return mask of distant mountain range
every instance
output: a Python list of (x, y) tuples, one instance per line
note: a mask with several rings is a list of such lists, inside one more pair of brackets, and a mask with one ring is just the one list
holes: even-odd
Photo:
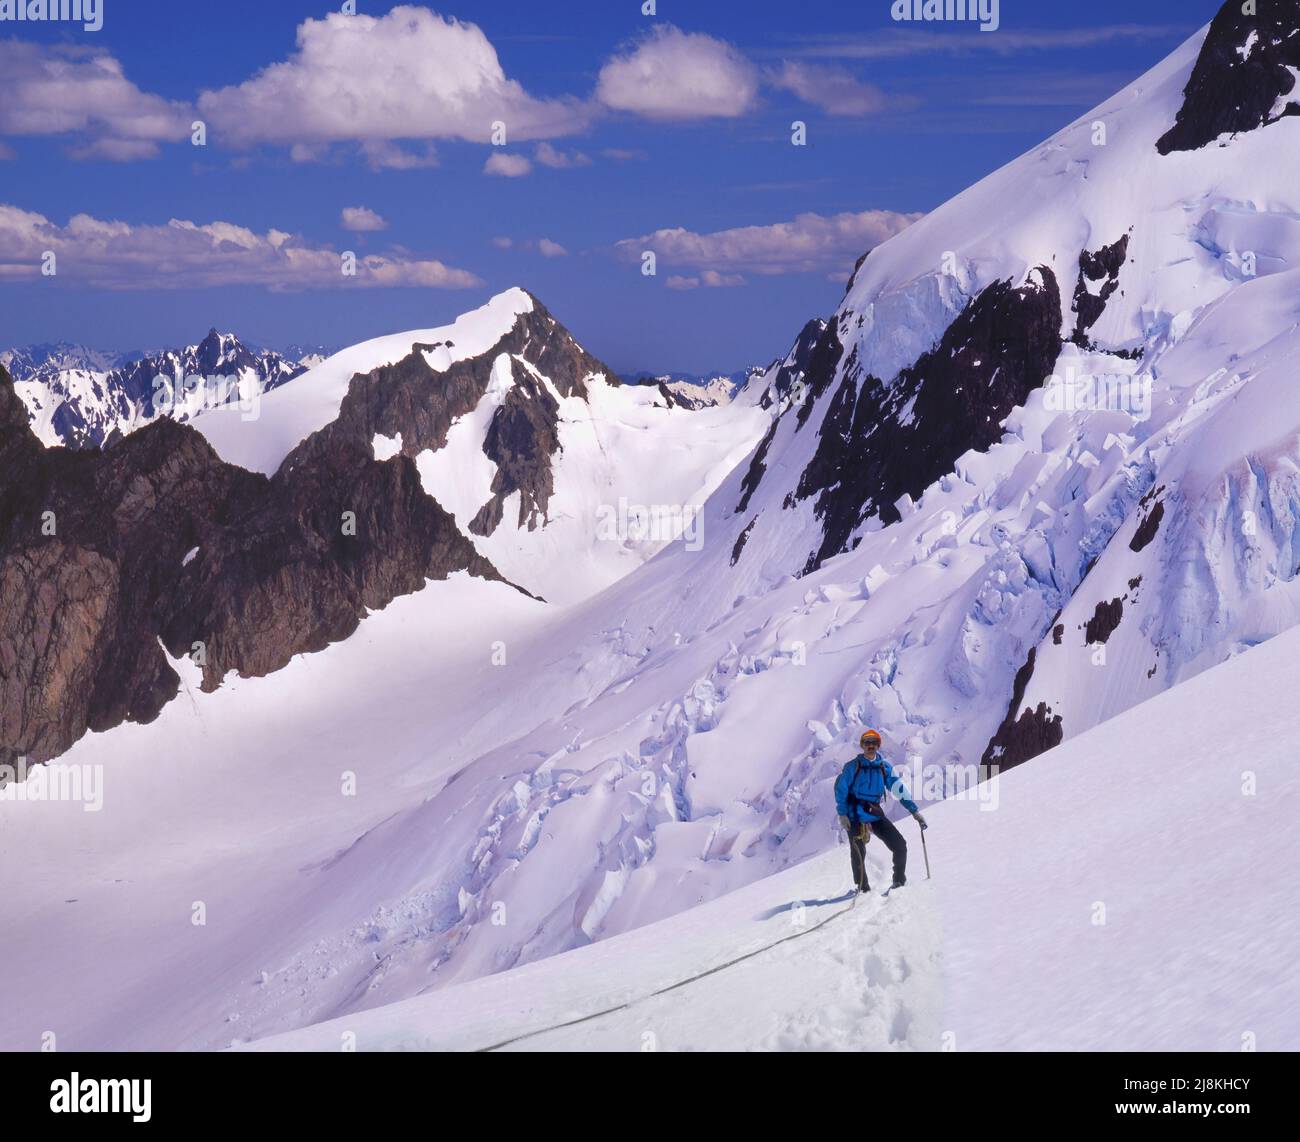
[(302, 374), (329, 353), (323, 348), (296, 347), (285, 353), (248, 346), (233, 334), (212, 329), (201, 341), (183, 348), (122, 354), (68, 343), (44, 344), (0, 351), (0, 362), (13, 378), (17, 393), (29, 411), (34, 431), (45, 445), (78, 448), (108, 445), (163, 415), (186, 421), (205, 409), (241, 402), (250, 407), (266, 392)]

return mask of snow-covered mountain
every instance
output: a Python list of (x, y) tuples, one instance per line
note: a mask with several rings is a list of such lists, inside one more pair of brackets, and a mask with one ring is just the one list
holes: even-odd
[(728, 403), (736, 398), (754, 378), (766, 372), (766, 367), (756, 366), (739, 372), (728, 374), (640, 374), (626, 379), (629, 383), (656, 386), (666, 401), (693, 409)]
[[(872, 682), (855, 713), (893, 729), (902, 748), (930, 759), (1015, 763), (1297, 622), (1300, 410), (1294, 391), (1300, 225), (1294, 175), (1300, 172), (1300, 129), (1284, 112), (1220, 121), (1202, 93), (1257, 81), (1257, 64), (1296, 43), (1295, 32), (1257, 31), (1229, 4), (1213, 25), (1123, 92), (876, 249), (860, 266), (838, 311), (823, 329), (811, 325), (770, 384), (786, 404), (714, 525), (735, 543), (727, 593), (762, 591), (782, 576), (835, 567), (838, 580), (860, 577), (868, 614), (879, 608), (889, 619), (861, 650)], [(1291, 90), (1290, 74), (1271, 65), (1261, 73)]]
[[(555, 977), (538, 961), (644, 928), (743, 889), (722, 911), (786, 903), (789, 893), (828, 892), (834, 869), (811, 866), (837, 844), (831, 783), (870, 723), (922, 802), (953, 800), (934, 816), (933, 844), (951, 828), (936, 875), (976, 902), (940, 901), (915, 946), (941, 955), (974, 1043), (1022, 1046), (1149, 1046), (1121, 1001), (1087, 1024), (1061, 1022), (1079, 985), (1051, 961), (1061, 932), (1103, 897), (1129, 920), (1113, 959), (1082, 956), (1118, 997), (1152, 989), (1176, 1011), (1207, 1010), (1196, 983), (1225, 974), (1226, 932), (1207, 940), (1193, 908), (1170, 915), (1180, 977), (1143, 942), (1153, 902), (1244, 866), (1187, 837), (1256, 829), (1277, 852), (1279, 822), (1242, 793), (1244, 749), (1285, 807), (1294, 790), (1265, 743), (1295, 736), (1282, 715), (1300, 564), (1300, 413), (1293, 378), (1300, 335), (1300, 118), (1291, 113), (1300, 4), (1290, 0), (1253, 24), (1229, 4), (1211, 26), (1108, 102), (898, 234), (861, 261), (835, 314), (806, 324), (788, 354), (723, 405), (685, 409), (652, 386), (620, 386), (529, 293), (513, 289), (451, 325), (354, 346), (265, 397), (251, 422), (232, 409), (150, 426), (84, 461), (34, 450), (26, 425), (0, 414), (0, 462), (29, 476), (14, 504), (63, 488), (76, 561), (36, 544), (37, 511), (0, 500), (1, 725), (49, 747), (70, 705), (86, 734), (62, 758), (103, 777), (112, 815), (32, 801), (6, 835), (45, 858), (17, 884), (0, 957), (43, 970), (0, 983), (3, 1047), (30, 1042), (56, 1015), (67, 1047), (224, 1047), (440, 992), (452, 1013)], [(1195, 1045), (1259, 1024), (1292, 1047), (1293, 1004), (1260, 1010), (1290, 947), (1284, 934), (1256, 972), (1218, 994)], [(636, 980), (662, 982), (680, 965), (646, 935), (627, 957), (584, 949), (601, 994), (640, 992), (609, 964), (637, 962)], [(1059, 746), (1001, 783), (1017, 808), (945, 825), (995, 764), (1005, 768)], [(919, 985), (873, 1041), (918, 1045), (934, 1026), (934, 997)], [(896, 943), (866, 964), (874, 986), (937, 978)], [(630, 529), (633, 505), (684, 508), (701, 499), (687, 535)], [(1042, 980), (1014, 1008), (1034, 1030), (995, 1021), (1018, 963), (1019, 947)], [(768, 1044), (835, 1045), (798, 1009)], [(58, 637), (60, 590), (95, 621), (95, 638)], [(1006, 870), (1031, 847), (1053, 891), (1036, 897)], [(1077, 856), (1083, 833), (1139, 858), (1098, 868)], [(338, 518), (352, 504), (364, 543), (339, 541)], [(34, 588), (42, 561), (67, 570), (53, 591)], [(80, 908), (79, 942), (61, 941), (72, 897)], [(1270, 917), (1294, 915), (1283, 893), (1261, 900)], [(1258, 667), (1260, 704), (1234, 705)], [(204, 666), (186, 655), (194, 640), (218, 647)], [(141, 523), (152, 499), (171, 506), (166, 520)], [(1272, 931), (1233, 912), (1247, 938)], [(192, 901), (212, 918), (196, 938)]]
[[(209, 408), (186, 426), (182, 415), (156, 416), (107, 449), (43, 448), (18, 386), (0, 370), (0, 454), (10, 458), (0, 494), (0, 575), (13, 582), (0, 603), (0, 630), (12, 645), (0, 682), (0, 759), (56, 757), (85, 732), (152, 718), (178, 694), (179, 678), (163, 651), (198, 654), (207, 690), (230, 674), (261, 675), (351, 634), (365, 614), (435, 579), (466, 570), (561, 604), (585, 599), (679, 538), (699, 551), (698, 512), (710, 493), (761, 436), (770, 414), (753, 403), (691, 410), (663, 399), (657, 389), (619, 385), (529, 293), (511, 289), (447, 327), (376, 339), (331, 357), (291, 383), (263, 389), (255, 376), (246, 377), (253, 400)], [(243, 347), (214, 335), (175, 367), (238, 368)]]
[(5, 368), (15, 382), (22, 382), (64, 371), (105, 372), (125, 363), (126, 359), (122, 354), (89, 348), (68, 342), (38, 344), (23, 347), (0, 350), (0, 366)]
[(7, 369), (31, 417), (34, 432), (48, 446), (84, 447), (109, 445), (162, 415), (186, 421), (207, 407), (234, 403), (251, 415), (262, 395), (303, 373), (310, 364), (269, 351), (248, 349), (236, 336), (213, 329), (198, 344), (125, 358), (73, 346), (39, 346), (0, 353), (0, 364)]
[(254, 421), (235, 408), (207, 412), (194, 424), (229, 462), (270, 475), (292, 460), (293, 449), (312, 432), (328, 428), (383, 460), (400, 453), (415, 461), (423, 487), (451, 512), (460, 527), (507, 578), (552, 602), (572, 603), (606, 587), (682, 535), (696, 549), (704, 542), (695, 528), (706, 498), (763, 435), (771, 416), (752, 400), (684, 400), (665, 387), (623, 384), (609, 368), (589, 355), (533, 296), (514, 288), (445, 327), (386, 336), (339, 352), (264, 400)]

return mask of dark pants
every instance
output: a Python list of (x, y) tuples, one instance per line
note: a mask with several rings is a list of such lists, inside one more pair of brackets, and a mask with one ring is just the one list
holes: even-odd
[[(882, 841), (891, 852), (893, 859), (893, 883), (897, 885), (905, 883), (907, 848), (906, 842), (901, 833), (887, 818), (870, 823), (873, 836)], [(860, 890), (868, 889), (864, 860), (865, 845), (855, 834), (858, 827), (855, 823), (850, 829), (849, 838), (852, 870), (855, 884)]]

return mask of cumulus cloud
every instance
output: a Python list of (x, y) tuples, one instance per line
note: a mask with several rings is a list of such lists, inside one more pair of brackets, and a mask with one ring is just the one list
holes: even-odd
[(834, 116), (859, 116), (880, 112), (886, 105), (885, 96), (879, 88), (861, 81), (841, 67), (786, 61), (780, 68), (769, 72), (766, 78), (770, 86), (789, 91), (805, 102), (815, 105)]
[(224, 220), (201, 224), (174, 218), (164, 225), (135, 225), (78, 214), (61, 227), (43, 215), (0, 203), (0, 278), (37, 278), (46, 251), (57, 257), (56, 282), (64, 280), (98, 288), (120, 290), (152, 288), (177, 289), (240, 285), (262, 286), (278, 291), (337, 288), (393, 288), (398, 287), (467, 288), (483, 284), (476, 275), (435, 260), (413, 258), (404, 252), (357, 258), (355, 277), (343, 275), (341, 253), (273, 228), (262, 234)]
[(837, 270), (851, 266), (859, 255), (895, 235), (922, 215), (878, 210), (825, 216), (814, 213), (800, 214), (792, 221), (763, 226), (749, 226), (702, 234), (682, 228), (662, 229), (641, 237), (616, 242), (616, 249), (628, 259), (639, 259), (643, 251), (654, 250), (660, 262), (718, 273), (749, 272), (766, 275)]
[(671, 275), (666, 278), (667, 288), (684, 291), (702, 288), (719, 288), (743, 285), (746, 279), (741, 275), (729, 275), (706, 269), (697, 275)]
[(662, 24), (624, 54), (615, 56), (600, 69), (595, 98), (609, 109), (628, 112), (659, 120), (682, 120), (717, 117), (734, 118), (749, 112), (757, 104), (758, 72), (754, 65), (730, 44), (701, 33), (685, 33), (670, 25)]
[(568, 256), (568, 250), (562, 245), (547, 238), (543, 238), (538, 241), (537, 247), (540, 253), (545, 257), (550, 258)]
[(491, 155), (485, 163), (483, 170), (485, 174), (511, 178), (516, 178), (528, 175), (533, 169), (530, 160), (524, 156), (516, 154), (502, 152), (498, 152)]
[(237, 144), (437, 139), (491, 142), (494, 122), (504, 122), (511, 141), (555, 137), (584, 129), (591, 110), (578, 99), (537, 99), (505, 74), (493, 45), (477, 25), (437, 15), (425, 8), (403, 5), (380, 17), (332, 13), (320, 19), (306, 19), (297, 29), (297, 52), (238, 85), (203, 93), (198, 101), (201, 114), (210, 120), (221, 136)]
[(341, 223), (344, 229), (355, 232), (372, 232), (386, 229), (388, 224), (378, 213), (364, 206), (346, 207), (341, 211)]
[(12, 136), (66, 135), (74, 138), (73, 157), (124, 161), (155, 156), (160, 142), (187, 141), (193, 120), (193, 108), (142, 91), (126, 78), (120, 61), (100, 50), (61, 45), (49, 46), (12, 40), (0, 40), (0, 73), (5, 87), (0, 103), (0, 134)]

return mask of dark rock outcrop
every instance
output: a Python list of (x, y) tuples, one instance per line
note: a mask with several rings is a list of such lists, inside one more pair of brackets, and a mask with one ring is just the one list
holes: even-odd
[[(1251, 131), (1290, 115), (1300, 114), (1300, 95), (1291, 68), (1300, 68), (1300, 0), (1257, 0), (1255, 14), (1246, 14), (1242, 0), (1228, 0), (1213, 20), (1184, 92), (1184, 101), (1173, 126), (1155, 143), (1160, 154), (1200, 149), (1223, 136)], [(1285, 96), (1296, 96), (1295, 101), (1281, 101)]]
[(1053, 715), (1050, 708), (1042, 702), (1034, 709), (1025, 709), (1017, 716), (1035, 668), (1036, 648), (1031, 648), (1025, 662), (1017, 673), (1013, 685), (1013, 693), (1005, 719), (988, 744), (981, 760), (984, 766), (998, 766), (1001, 771), (1011, 768), (1059, 744), (1065, 738), (1060, 714)]
[(126, 720), (149, 722), (178, 691), (179, 680), (159, 642), (174, 656), (191, 655), (203, 668), (203, 688), (214, 689), (229, 670), (260, 676), (352, 633), (364, 614), (455, 570), (501, 579), (422, 486), (413, 461), (404, 455), (378, 463), (371, 451), (326, 430), (307, 439), (271, 480), (223, 462), (203, 437), (186, 425), (160, 419), (105, 450), (44, 449), (33, 435), (7, 373), (0, 369), (0, 761), (51, 759), (89, 730), (105, 730)]
[[(554, 487), (552, 461), (559, 448), (559, 405), (544, 384), (517, 357), (550, 380), (561, 397), (588, 398), (587, 379), (602, 373), (611, 384), (620, 383), (612, 370), (586, 352), (535, 297), (532, 311), (519, 317), (510, 331), (482, 355), (454, 362), (441, 372), (430, 366), (423, 354), (433, 346), (419, 345), (404, 359), (353, 378), (336, 420), (323, 431), (331, 444), (370, 451), (373, 436), (402, 437), (402, 454), (413, 459), (426, 449), (435, 451), (445, 446), (451, 424), (477, 407), (489, 388), (495, 363), (503, 354), (510, 357), (512, 388), (494, 413), (482, 447), (497, 467), (489, 501), (480, 508), (469, 528), (476, 534), (489, 536), (502, 521), (504, 500), (515, 491), (521, 492), (519, 526), (535, 527), (545, 522), (547, 506)], [(282, 469), (296, 464), (297, 451), (285, 459)]]
[(490, 535), (502, 519), (505, 499), (516, 492), (520, 493), (519, 515), (515, 525), (533, 530), (547, 521), (547, 509), (554, 487), (551, 458), (560, 448), (558, 428), (559, 405), (544, 386), (524, 367), (512, 359), (515, 384), (494, 414), (485, 437), (483, 452), (498, 466), (491, 487), (492, 497), (470, 524), (470, 531), (482, 535)]
[[(1107, 301), (1119, 287), (1119, 274), (1126, 258), (1130, 234), (1126, 233), (1117, 241), (1094, 252), (1082, 250), (1079, 259), (1080, 268), (1071, 306), (1076, 315), (1076, 326), (1070, 341), (1086, 350), (1094, 347), (1087, 333), (1104, 312)], [(1091, 293), (1087, 282), (1100, 283), (1097, 293)]]
[[(934, 347), (888, 385), (870, 374), (864, 375), (851, 354), (819, 430), (819, 443), (795, 490), (798, 500), (814, 497), (816, 514), (823, 524), (823, 543), (809, 558), (804, 572), (812, 572), (828, 558), (847, 550), (852, 532), (874, 514), (886, 525), (901, 518), (896, 503), (904, 495), (917, 497), (933, 482), (950, 471), (964, 451), (987, 449), (1001, 438), (1005, 417), (1048, 378), (1062, 348), (1060, 298), (1055, 276), (1045, 267), (1037, 268), (1038, 280), (1014, 289), (1009, 281), (995, 282), (970, 301)], [(830, 384), (829, 374), (809, 379), (814, 389)]]
[(1108, 601), (1098, 601), (1093, 615), (1087, 622), (1084, 629), (1085, 643), (1088, 645), (1105, 644), (1113, 632), (1118, 628), (1123, 616), (1123, 600), (1118, 597)]
[(1156, 537), (1164, 514), (1164, 501), (1157, 498), (1164, 490), (1164, 485), (1147, 492), (1139, 502), (1140, 507), (1146, 510), (1146, 514), (1141, 519), (1129, 544), (1130, 550), (1140, 552)]
[(794, 395), (798, 401), (804, 397), (804, 391), (795, 388), (806, 381), (815, 370), (814, 358), (824, 338), (828, 325), (823, 319), (812, 319), (806, 323), (784, 361), (777, 368), (776, 374), (759, 401), (761, 408), (767, 409)]

